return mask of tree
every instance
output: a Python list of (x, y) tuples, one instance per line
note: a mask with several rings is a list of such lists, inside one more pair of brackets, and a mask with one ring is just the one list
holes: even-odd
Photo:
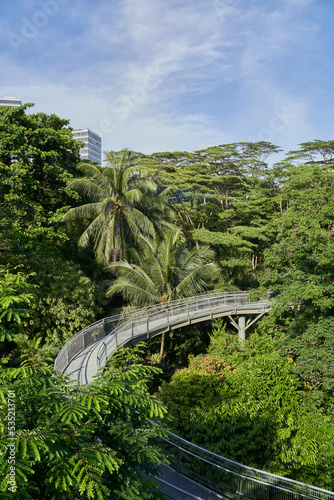
[(265, 262), (266, 270), (261, 277), (262, 290), (270, 288), (275, 295), (279, 296), (275, 303), (274, 314), (288, 313), (289, 306), (295, 309), (290, 309), (292, 316), (299, 306), (309, 317), (332, 311), (334, 294), (333, 279), (333, 259), (334, 243), (331, 228), (324, 228), (320, 222), (316, 210), (311, 213), (305, 213), (295, 210), (284, 214), (278, 221), (278, 235), (277, 242), (265, 252)]
[(304, 383), (311, 387), (313, 392), (327, 408), (329, 402), (332, 398), (334, 387), (334, 356), (333, 343), (334, 337), (333, 333), (334, 329), (334, 319), (331, 314), (330, 316), (320, 316), (311, 321), (297, 332), (295, 327), (302, 323), (297, 321), (285, 342), (285, 348), (288, 348), (290, 356), (294, 356), (296, 373), (300, 376)]
[[(138, 352), (125, 354), (111, 361), (104, 378), (100, 378), (90, 387), (83, 388), (71, 386), (66, 378), (52, 370), (50, 363), (52, 359), (46, 351), (41, 349), (40, 338), (29, 342), (27, 338), (20, 338), (18, 343), (22, 361), (17, 368), (9, 368), (2, 362), (0, 373), (0, 468), (3, 479), (0, 485), (0, 495), (25, 500), (43, 498), (53, 500), (86, 499), (138, 499), (160, 498), (152, 482), (144, 479), (142, 473), (152, 473), (161, 459), (161, 454), (152, 441), (156, 435), (156, 431), (148, 427), (146, 421), (148, 417), (162, 417), (165, 411), (160, 402), (148, 394), (145, 381), (158, 372), (158, 368), (141, 366)], [(17, 417), (14, 426), (12, 418), (6, 419), (14, 413)], [(8, 459), (15, 456), (14, 464)]]
[(240, 169), (235, 158), (237, 154), (235, 145), (227, 145), (194, 152), (154, 153), (147, 162), (154, 173), (159, 185), (165, 188), (164, 197), (175, 213), (175, 219), (181, 224), (188, 238), (194, 243), (198, 245), (197, 239), (193, 237), (193, 231), (199, 228), (203, 228), (216, 223), (218, 214), (222, 209), (225, 202), (228, 207), (228, 201), (233, 194), (242, 192), (246, 186)]
[(334, 479), (333, 473), (334, 453), (333, 439), (334, 435), (334, 420), (332, 414), (332, 405), (325, 411), (314, 404), (311, 387), (301, 382), (294, 369), (293, 359), (280, 352), (279, 342), (266, 335), (254, 335), (246, 340), (242, 350), (231, 348), (220, 325), (216, 322), (207, 354), (191, 359), (188, 367), (176, 372), (169, 383), (163, 382), (160, 389), (161, 398), (168, 408), (169, 422), (172, 431), (193, 442), (205, 447), (213, 452), (244, 464), (321, 487), (332, 488)]
[(327, 141), (320, 140), (316, 140), (300, 144), (301, 148), (298, 150), (292, 151), (288, 153), (288, 161), (303, 160), (308, 164), (315, 165), (325, 165), (330, 168), (333, 166), (334, 158), (334, 141), (332, 140)]
[(268, 240), (266, 226), (277, 203), (273, 196), (277, 187), (266, 162), (268, 156), (279, 151), (278, 147), (263, 141), (257, 143), (235, 143), (216, 146), (193, 152), (155, 153), (142, 160), (150, 167), (160, 187), (165, 188), (164, 197), (169, 206), (173, 209), (175, 222), (182, 226), (189, 241), (196, 245), (209, 243), (213, 244), (222, 268), (226, 280), (233, 286), (245, 288), (254, 287), (257, 283), (257, 275), (262, 265), (262, 254)]
[[(67, 121), (54, 115), (39, 114), (27, 114), (31, 105), (26, 105), (19, 108), (0, 107), (0, 256), (2, 292), (8, 294), (3, 297), (1, 326), (3, 336), (24, 331), (30, 338), (42, 331), (49, 340), (59, 344), (80, 329), (96, 319), (98, 309), (95, 305), (97, 287), (82, 271), (78, 262), (82, 263), (76, 254), (77, 247), (72, 242), (61, 219), (78, 194), (68, 189), (67, 184), (76, 171), (80, 145), (73, 137)], [(30, 293), (34, 293), (35, 301), (31, 301)], [(6, 343), (6, 350), (14, 345)], [(4, 272), (6, 266), (12, 271)], [(17, 315), (13, 314), (16, 307)]]
[(28, 226), (36, 221), (41, 222), (51, 216), (64, 205), (69, 204), (71, 200), (71, 194), (67, 188), (67, 183), (75, 171), (75, 167), (79, 159), (79, 153), (80, 143), (73, 139), (71, 131), (67, 128), (69, 121), (60, 118), (55, 115), (48, 115), (41, 113), (27, 115), (26, 111), (33, 104), (27, 104), (18, 108), (0, 107), (0, 202), (3, 210), (12, 221), (18, 221), (21, 231), (28, 231)]
[(286, 202), (286, 208), (274, 216), (269, 226), (269, 230), (275, 234), (275, 241), (265, 252), (264, 264), (266, 269), (261, 278), (262, 290), (270, 288), (279, 298), (275, 303), (273, 314), (287, 312), (287, 306), (294, 306), (290, 311), (291, 315), (302, 305), (301, 311), (311, 317), (321, 314), (331, 312), (334, 290), (332, 285), (333, 263), (333, 232), (332, 223), (334, 212), (334, 175), (329, 165), (320, 166), (314, 165), (290, 166), (288, 177), (282, 189)]
[[(182, 234), (181, 229), (167, 231), (164, 240), (152, 243), (146, 240), (146, 248), (141, 252), (139, 265), (133, 264), (123, 261), (109, 265), (107, 269), (118, 277), (108, 288), (106, 294), (109, 298), (119, 293), (133, 305), (139, 306), (153, 304), (163, 304), (169, 301), (184, 297), (189, 297), (206, 290), (219, 275), (219, 268), (214, 263), (214, 252), (207, 247), (201, 248), (190, 248)], [(160, 356), (162, 362), (164, 350), (165, 333), (162, 333)]]
[(89, 224), (79, 239), (79, 246), (86, 247), (93, 241), (97, 261), (101, 264), (107, 264), (120, 258), (130, 258), (131, 249), (136, 243), (140, 235), (148, 235), (153, 236), (155, 232), (154, 220), (147, 215), (147, 211), (153, 206), (155, 211), (154, 218), (158, 218), (160, 211), (159, 203), (156, 194), (157, 185), (146, 176), (144, 171), (140, 170), (131, 163), (131, 151), (124, 150), (119, 155), (112, 152), (107, 154), (108, 167), (103, 169), (84, 163), (78, 167), (85, 177), (78, 179), (73, 179), (69, 184), (69, 188), (77, 191), (87, 198), (89, 202), (81, 206), (70, 209), (64, 217), (64, 221), (73, 221), (78, 218)]
[(0, 266), (0, 341), (2, 344), (5, 340), (9, 341), (13, 340), (13, 335), (18, 333), (17, 329), (22, 323), (22, 319), (29, 317), (29, 311), (28, 307), (32, 305), (35, 290), (36, 286), (28, 282), (28, 278), (23, 272), (12, 272), (7, 268)]
[(68, 127), (69, 120), (62, 119), (54, 115), (47, 115), (43, 113), (27, 114), (32, 104), (27, 104), (18, 108), (0, 107), (0, 206), (1, 210), (0, 227), (1, 246), (0, 251), (0, 263), (5, 264), (10, 263), (13, 268), (24, 263), (28, 273), (33, 272), (27, 263), (36, 257), (38, 264), (46, 254), (58, 255), (62, 252), (68, 253), (69, 247), (65, 248), (69, 239), (61, 225), (61, 219), (66, 209), (78, 195), (67, 188), (67, 183), (72, 177), (79, 159), (80, 143), (73, 139), (71, 131)]
[(37, 263), (37, 257), (26, 264), (35, 272), (31, 279), (32, 283), (38, 283), (39, 286), (35, 294), (35, 301), (30, 310), (30, 317), (23, 322), (25, 332), (32, 336), (42, 331), (45, 340), (54, 346), (60, 347), (81, 329), (94, 322), (102, 311), (99, 301), (99, 289), (96, 283), (83, 272), (79, 265), (61, 256), (52, 257), (44, 254)]
[(305, 383), (312, 387), (312, 394), (326, 406), (333, 387), (333, 375), (330, 368), (330, 362), (332, 355), (333, 332), (332, 328), (334, 291), (333, 283), (334, 249), (333, 231), (334, 199), (334, 175), (330, 164), (319, 165), (315, 161), (311, 164), (296, 166), (290, 165), (287, 179), (282, 189), (285, 200), (285, 206), (272, 220), (270, 225), (276, 241), (264, 252), (264, 271), (260, 277), (260, 286), (259, 294), (270, 288), (276, 301), (263, 327), (263, 331), (270, 329), (277, 336), (281, 337), (281, 348), (293, 358), (296, 364), (296, 371)]

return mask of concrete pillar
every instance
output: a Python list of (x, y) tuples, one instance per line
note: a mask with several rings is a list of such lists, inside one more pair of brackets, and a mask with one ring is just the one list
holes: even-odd
[(244, 316), (239, 316), (238, 319), (238, 326), (239, 340), (243, 342), (245, 341), (246, 333), (246, 317)]

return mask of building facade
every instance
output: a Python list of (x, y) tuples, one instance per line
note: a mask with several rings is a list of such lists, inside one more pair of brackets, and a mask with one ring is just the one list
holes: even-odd
[(13, 97), (2, 97), (4, 98), (0, 98), (0, 106), (17, 107), (21, 106), (22, 104), (21, 100), (17, 98)]
[(102, 155), (101, 150), (101, 137), (97, 134), (93, 132), (89, 129), (76, 129), (71, 131), (75, 140), (84, 142), (84, 147), (80, 149), (80, 155), (81, 159), (83, 159), (98, 163), (101, 167), (101, 159)]

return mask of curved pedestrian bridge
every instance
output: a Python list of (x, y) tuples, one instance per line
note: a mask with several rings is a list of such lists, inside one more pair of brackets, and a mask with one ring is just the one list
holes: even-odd
[[(55, 362), (55, 370), (68, 375), (72, 381), (82, 385), (89, 384), (100, 369), (119, 347), (125, 347), (177, 328), (196, 323), (226, 316), (238, 331), (241, 342), (245, 337), (246, 329), (270, 309), (271, 303), (268, 297), (253, 302), (246, 292), (220, 293), (202, 295), (139, 309), (103, 319), (82, 330), (68, 341), (60, 351)], [(162, 463), (161, 468), (161, 476), (152, 479), (161, 485), (166, 499), (187, 500), (193, 499), (202, 500), (236, 499), (251, 500), (292, 500), (311, 499), (334, 500), (334, 493), (323, 489), (278, 476), (237, 463), (208, 451), (168, 431), (160, 429), (158, 440), (162, 440), (161, 446), (173, 469)], [(237, 316), (237, 322), (232, 318)]]
[[(82, 330), (68, 341), (61, 350), (56, 358), (55, 365), (56, 370), (69, 376), (72, 381), (77, 381), (79, 385), (89, 384), (99, 369), (105, 366), (107, 359), (111, 357), (117, 348), (131, 345), (144, 340), (148, 340), (155, 336), (174, 329), (216, 318), (227, 316), (238, 331), (240, 339), (244, 339), (246, 330), (257, 319), (269, 310), (270, 304), (268, 297), (257, 301), (251, 301), (248, 292), (224, 293), (206, 294), (142, 308), (122, 314), (103, 319)], [(234, 321), (233, 316), (238, 316), (238, 323)], [(246, 319), (250, 317), (256, 316), (254, 319)]]

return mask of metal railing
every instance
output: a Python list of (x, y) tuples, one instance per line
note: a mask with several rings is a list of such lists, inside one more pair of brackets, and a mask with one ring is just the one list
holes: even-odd
[[(97, 364), (100, 369), (118, 347), (137, 341), (144, 336), (148, 338), (170, 328), (174, 328), (195, 322), (230, 314), (264, 312), (270, 308), (269, 297), (252, 303), (247, 292), (225, 292), (197, 296), (129, 311), (100, 320), (79, 332), (66, 343), (57, 356), (54, 367), (57, 371), (64, 372), (71, 360), (84, 349), (98, 340), (105, 338), (101, 344), (97, 354)], [(334, 500), (334, 493), (329, 491), (243, 465), (206, 450), (166, 430), (162, 430), (156, 423), (150, 423), (160, 428), (159, 434), (166, 457), (177, 471), (214, 490), (228, 498), (235, 499), (240, 498), (252, 500), (295, 500), (303, 498), (314, 500)]]
[(88, 346), (97, 340), (112, 333), (115, 328), (119, 325), (122, 324), (130, 317), (134, 319), (142, 313), (140, 309), (129, 311), (125, 311), (120, 314), (109, 317), (107, 317), (97, 321), (81, 330), (76, 334), (63, 346), (55, 360), (54, 367), (55, 371), (63, 372), (70, 361), (79, 353)]
[(230, 312), (246, 305), (265, 310), (269, 307), (268, 299), (252, 303), (247, 292), (222, 292), (213, 294), (206, 294), (149, 306), (102, 319), (83, 329), (70, 339), (63, 347), (56, 358), (54, 369), (62, 373), (73, 358), (91, 344), (102, 338), (106, 337), (97, 353), (97, 368), (103, 367), (116, 348), (133, 343), (136, 338), (149, 338), (171, 328), (175, 328), (191, 322), (196, 315), (200, 317), (201, 313), (209, 319), (220, 316), (223, 311)]
[(334, 500), (334, 492), (309, 485), (298, 481), (246, 466), (218, 455), (190, 442), (171, 432), (161, 428), (158, 424), (150, 420), (148, 421), (157, 428), (163, 451), (171, 466), (180, 473), (193, 479), (197, 482), (229, 498), (234, 499), (242, 498), (252, 500), (296, 500), (300, 499), (325, 500)]
[(144, 335), (146, 339), (170, 329), (180, 327), (195, 321), (197, 317), (203, 321), (205, 318), (212, 319), (228, 312), (236, 313), (238, 309), (246, 305), (254, 307), (258, 310), (267, 310), (269, 306), (268, 300), (251, 303), (249, 299), (249, 295), (245, 292), (229, 293), (224, 293), (203, 295), (156, 305), (141, 309), (141, 315), (130, 319), (118, 327), (102, 342), (97, 354), (97, 365), (99, 369), (104, 366), (107, 360), (118, 347), (128, 345)]

